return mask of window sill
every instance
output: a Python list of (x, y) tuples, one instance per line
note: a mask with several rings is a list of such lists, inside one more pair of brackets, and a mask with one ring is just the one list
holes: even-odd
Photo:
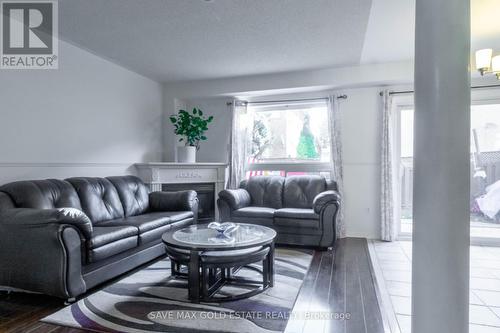
[(246, 171), (254, 171), (277, 170), (281, 170), (287, 172), (331, 172), (332, 168), (330, 162), (306, 161), (299, 162), (278, 162), (256, 163), (251, 163), (246, 165)]

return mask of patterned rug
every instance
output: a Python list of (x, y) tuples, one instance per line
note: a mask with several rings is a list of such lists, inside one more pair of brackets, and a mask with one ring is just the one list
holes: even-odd
[[(171, 332), (179, 333), (210, 332), (235, 332), (246, 333), (283, 332), (312, 258), (312, 250), (276, 249), (275, 260), (275, 286), (253, 297), (232, 302), (194, 304), (187, 300), (186, 280), (170, 278), (170, 263), (168, 259), (163, 259), (89, 296), (41, 320), (48, 323), (100, 332)], [(228, 287), (221, 288), (219, 296), (244, 292), (243, 287)], [(245, 277), (259, 278), (253, 270), (243, 269), (236, 274)]]

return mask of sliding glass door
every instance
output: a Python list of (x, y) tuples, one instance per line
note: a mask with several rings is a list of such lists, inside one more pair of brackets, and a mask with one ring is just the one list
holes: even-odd
[[(470, 211), (471, 239), (497, 239), (500, 243), (500, 102), (485, 104), (475, 104), (471, 106), (471, 119), (470, 182), (471, 186), (470, 193)], [(399, 129), (398, 133), (399, 179), (399, 198), (401, 217), (400, 234), (404, 236), (411, 234), (413, 219), (412, 212), (413, 194), (413, 116), (414, 112), (412, 107), (399, 108), (398, 115), (398, 121)]]
[(500, 104), (485, 104), (481, 105), (472, 105), (471, 110), (471, 190), (470, 196), (471, 206), (471, 237), (500, 238), (500, 122)]
[(399, 133), (400, 142), (399, 147), (399, 152), (400, 160), (399, 162), (400, 184), (399, 188), (400, 190), (401, 219), (400, 234), (410, 234), (412, 230), (413, 189), (413, 128), (414, 112), (413, 108), (401, 108), (399, 115), (400, 124)]

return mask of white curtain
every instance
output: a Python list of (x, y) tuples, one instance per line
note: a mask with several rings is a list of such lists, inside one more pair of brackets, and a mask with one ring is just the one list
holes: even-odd
[(392, 98), (387, 90), (382, 93), (382, 136), (381, 159), (381, 239), (385, 241), (392, 241), (396, 240), (397, 234), (397, 222), (398, 216), (397, 201), (397, 172), (395, 168), (398, 164), (395, 158), (394, 150), (395, 146), (394, 138), (395, 128), (395, 117), (392, 105)]
[(344, 216), (345, 206), (343, 182), (343, 168), (342, 151), (341, 128), (341, 113), (339, 105), (339, 100), (337, 94), (329, 97), (329, 127), (331, 135), (330, 145), (332, 168), (332, 180), (336, 181), (339, 194), (341, 195), (342, 201), (337, 217), (336, 234), (339, 239), (345, 237), (345, 225)]
[(250, 135), (249, 126), (247, 103), (242, 101), (238, 101), (234, 100), (231, 105), (232, 124), (229, 157), (230, 163), (228, 188), (238, 188), (241, 181), (245, 179), (245, 168), (247, 161), (247, 152), (248, 136)]

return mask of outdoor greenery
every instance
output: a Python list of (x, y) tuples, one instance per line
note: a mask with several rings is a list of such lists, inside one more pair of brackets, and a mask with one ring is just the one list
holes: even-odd
[(208, 129), (208, 124), (212, 122), (214, 118), (213, 116), (205, 117), (204, 118), (202, 110), (193, 107), (192, 114), (184, 110), (179, 110), (178, 114), (170, 116), (170, 120), (175, 129), (175, 134), (181, 136), (178, 142), (185, 142), (185, 146), (193, 146), (199, 149), (200, 141), (204, 141), (208, 139), (204, 134)]
[(252, 148), (251, 155), (256, 158), (260, 158), (264, 152), (270, 144), (272, 139), (270, 135), (266, 125), (262, 119), (256, 119), (254, 123), (252, 134)]
[(316, 148), (315, 139), (310, 129), (309, 122), (309, 117), (307, 114), (304, 118), (303, 127), (297, 148), (297, 158), (302, 159), (315, 159), (319, 158), (319, 154)]

